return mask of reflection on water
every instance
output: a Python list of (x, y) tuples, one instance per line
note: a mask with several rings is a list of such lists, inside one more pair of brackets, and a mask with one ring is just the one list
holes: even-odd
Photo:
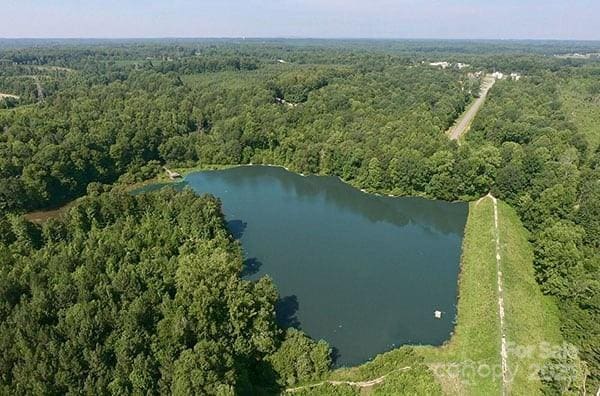
[[(246, 256), (242, 275), (252, 280), (268, 274), (279, 289), (281, 297), (277, 305), (277, 318), (281, 326), (300, 328), (314, 338), (324, 338), (335, 348), (339, 366), (362, 363), (380, 353), (406, 343), (440, 344), (449, 338), (456, 312), (457, 284), (461, 243), (468, 209), (466, 204), (434, 201), (417, 198), (394, 198), (364, 194), (333, 177), (301, 176), (278, 168), (255, 166), (196, 173), (186, 177), (187, 185), (199, 193), (211, 193), (221, 198), (230, 231), (242, 243)], [(444, 312), (441, 320), (434, 319), (435, 309)]]
[[(363, 216), (371, 222), (385, 221), (400, 226), (415, 223), (431, 226), (438, 231), (463, 235), (467, 204), (427, 200), (422, 198), (408, 197), (399, 198), (367, 194), (343, 182), (336, 177), (312, 176), (302, 176), (277, 167), (252, 166), (235, 168), (222, 171), (212, 171), (208, 173), (199, 173), (211, 181), (216, 177), (224, 183), (242, 188), (247, 188), (258, 183), (275, 183), (288, 195), (292, 195), (302, 201), (313, 199), (317, 197), (325, 199), (328, 203), (341, 210), (347, 210)], [(187, 178), (188, 181), (196, 180), (197, 174)]]

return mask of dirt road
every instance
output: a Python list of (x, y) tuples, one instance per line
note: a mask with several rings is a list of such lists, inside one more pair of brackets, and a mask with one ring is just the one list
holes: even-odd
[(489, 91), (496, 81), (494, 77), (486, 75), (481, 85), (480, 95), (470, 107), (463, 113), (454, 126), (450, 128), (447, 132), (451, 140), (458, 140), (470, 127), (472, 122), (485, 100)]
[(476, 206), (482, 201), (487, 198), (491, 199), (493, 203), (494, 215), (494, 227), (495, 251), (497, 278), (497, 291), (498, 305), (500, 336), (500, 347), (502, 378), (502, 395), (508, 395), (508, 355), (506, 331), (505, 320), (504, 292), (503, 281), (503, 276), (501, 268), (501, 247), (499, 226), (498, 213), (498, 206), (497, 199), (490, 193), (476, 202)]
[(383, 383), (386, 377), (395, 372), (408, 370), (412, 367), (409, 366), (398, 369), (392, 371), (387, 374), (372, 380), (356, 382), (350, 381), (340, 381), (332, 380), (324, 381), (317, 383), (309, 385), (286, 389), (286, 392), (292, 393), (297, 391), (309, 389), (321, 386), (325, 384), (330, 384), (336, 386), (343, 385), (347, 385), (360, 388), (370, 388), (376, 385)]
[(1, 93), (0, 91), (0, 99), (9, 98), (19, 99), (19, 96), (9, 94)]

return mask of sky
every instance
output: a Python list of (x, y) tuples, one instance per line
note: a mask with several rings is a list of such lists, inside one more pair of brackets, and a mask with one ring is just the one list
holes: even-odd
[(600, 0), (308, 0), (59, 0), (1, 0), (0, 13), (0, 38), (84, 38), (199, 37), (299, 37), (322, 38), (435, 38), (458, 39), (559, 39), (600, 40)]

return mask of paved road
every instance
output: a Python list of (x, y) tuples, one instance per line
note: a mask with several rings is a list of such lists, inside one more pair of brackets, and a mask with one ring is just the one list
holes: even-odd
[(468, 130), (472, 122), (485, 100), (489, 91), (496, 81), (492, 76), (487, 75), (482, 82), (480, 95), (461, 117), (455, 125), (448, 130), (448, 134), (451, 140), (457, 140)]

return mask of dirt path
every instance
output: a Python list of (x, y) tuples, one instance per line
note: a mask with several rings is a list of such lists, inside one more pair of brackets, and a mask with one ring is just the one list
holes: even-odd
[(497, 199), (490, 194), (488, 196), (492, 199), (494, 207), (494, 225), (495, 231), (496, 253), (497, 284), (498, 294), (498, 304), (500, 324), (501, 340), (501, 358), (502, 380), (502, 394), (507, 395), (508, 370), (507, 363), (508, 358), (507, 353), (507, 347), (505, 325), (504, 295), (503, 290), (503, 277), (501, 269), (500, 241), (498, 221), (498, 214)]
[(19, 99), (19, 96), (15, 95), (2, 93), (0, 91), (0, 99), (8, 98)]
[(476, 203), (477, 206), (484, 199), (489, 198), (492, 200), (494, 209), (494, 226), (496, 259), (497, 281), (498, 305), (501, 339), (500, 341), (501, 345), (501, 360), (502, 382), (502, 395), (506, 395), (508, 386), (508, 358), (505, 324), (504, 292), (503, 283), (503, 275), (501, 269), (500, 239), (499, 230), (497, 199), (489, 193), (488, 195), (479, 199)]
[(38, 69), (42, 70), (57, 71), (72, 72), (75, 70), (66, 67), (54, 66), (37, 66)]
[(379, 384), (383, 383), (386, 377), (395, 372), (408, 370), (412, 367), (405, 367), (398, 369), (394, 370), (380, 377), (371, 380), (355, 382), (351, 381), (342, 381), (328, 380), (313, 384), (292, 388), (286, 389), (286, 392), (293, 393), (302, 390), (318, 387), (323, 385), (328, 384), (336, 386), (343, 385), (347, 385), (360, 388), (369, 388)]
[(472, 122), (485, 100), (489, 91), (495, 83), (495, 78), (489, 75), (486, 75), (482, 82), (480, 95), (470, 107), (463, 113), (454, 126), (451, 127), (447, 132), (451, 140), (458, 140), (470, 127)]

